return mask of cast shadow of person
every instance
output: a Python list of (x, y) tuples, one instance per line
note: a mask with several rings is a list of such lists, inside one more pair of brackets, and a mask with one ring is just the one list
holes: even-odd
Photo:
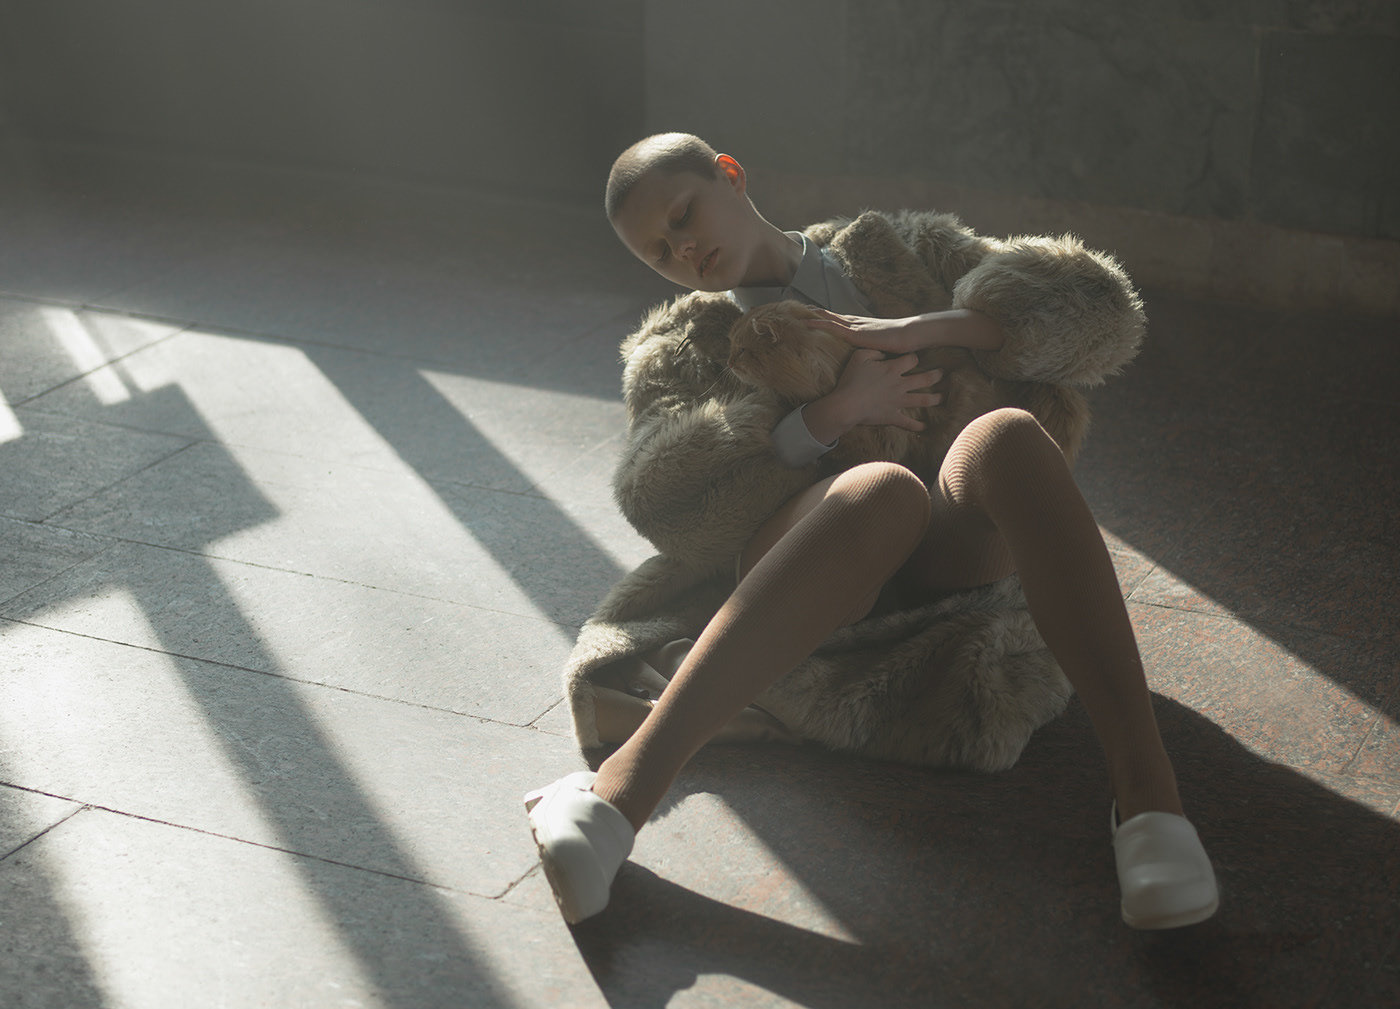
[[(1135, 932), (1121, 924), (1109, 836), (1109, 801), (1097, 747), (1080, 706), (1038, 733), (1015, 769), (985, 776), (863, 761), (810, 748), (710, 747), (684, 773), (657, 817), (679, 824), (672, 830), (652, 825), (658, 844), (643, 834), (633, 859), (619, 874), (608, 911), (574, 928), (576, 944), (613, 1009), (666, 1005), (701, 978), (722, 1000), (744, 994), (745, 1004), (794, 1004), (826, 1009), (944, 1005), (1019, 1006), (1314, 1006), (1384, 1004), (1400, 990), (1400, 825), (1286, 767), (1261, 759), (1204, 717), (1158, 696), (1157, 712), (1221, 885), (1222, 910), (1204, 925), (1166, 932)], [(777, 868), (839, 925), (835, 934), (790, 901), (763, 900), (772, 888), (752, 891), (745, 907), (704, 896), (726, 868), (684, 820), (685, 796), (714, 792), (780, 864)], [(695, 890), (646, 868), (660, 861), (667, 876), (685, 871)]]

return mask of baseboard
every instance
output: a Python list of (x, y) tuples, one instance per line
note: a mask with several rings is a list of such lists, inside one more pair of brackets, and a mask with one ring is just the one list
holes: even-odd
[(759, 170), (750, 174), (750, 191), (764, 215), (786, 229), (836, 215), (853, 215), (863, 209), (928, 208), (955, 212), (977, 232), (990, 235), (1075, 233), (1090, 246), (1115, 253), (1141, 287), (1195, 297), (1290, 311), (1334, 311), (1346, 314), (1400, 318), (1400, 242), (1293, 230), (1254, 222), (1191, 217), (1120, 207), (999, 194), (971, 188), (911, 179), (817, 176)]

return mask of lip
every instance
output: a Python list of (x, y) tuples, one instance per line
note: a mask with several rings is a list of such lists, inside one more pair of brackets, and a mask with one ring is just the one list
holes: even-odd
[(704, 278), (711, 271), (718, 252), (718, 248), (712, 250), (701, 260), (697, 271), (699, 277)]

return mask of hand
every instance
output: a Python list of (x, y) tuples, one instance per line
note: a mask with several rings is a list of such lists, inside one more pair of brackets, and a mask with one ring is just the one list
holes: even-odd
[(810, 325), (834, 334), (859, 347), (865, 347), (901, 354), (915, 352), (929, 347), (950, 346), (987, 351), (996, 351), (1004, 345), (1005, 335), (996, 321), (982, 312), (965, 309), (953, 309), (894, 319), (883, 319), (839, 314), (818, 308), (819, 317), (811, 320)]
[(916, 316), (894, 319), (887, 319), (841, 314), (818, 308), (819, 317), (811, 320), (808, 325), (838, 336), (857, 347), (868, 348), (899, 354), (912, 353), (931, 345), (924, 317)]
[(908, 354), (892, 358), (872, 349), (856, 349), (831, 393), (807, 405), (802, 416), (811, 434), (822, 443), (830, 443), (859, 425), (890, 425), (917, 432), (925, 428), (923, 423), (907, 415), (903, 410), (937, 405), (943, 398), (942, 393), (926, 391), (943, 378), (941, 370), (908, 374), (918, 364), (917, 355)]

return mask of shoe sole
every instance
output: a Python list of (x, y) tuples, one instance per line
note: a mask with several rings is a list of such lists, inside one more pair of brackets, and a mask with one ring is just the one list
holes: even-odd
[(575, 924), (584, 919), (578, 908), (570, 903), (561, 893), (560, 878), (552, 858), (545, 845), (540, 840), (537, 832), (532, 822), (531, 827), (532, 836), (535, 841), (542, 868), (550, 887), (553, 898), (567, 924)]
[(553, 857), (539, 839), (539, 834), (532, 822), (529, 832), (535, 840), (535, 851), (539, 851), (539, 865), (545, 872), (545, 879), (549, 881), (549, 889), (560, 912), (566, 922), (571, 925), (576, 925), (584, 919), (593, 916), (586, 913), (567, 896), (561, 883), (561, 875), (554, 862)]
[(562, 883), (564, 876), (559, 870), (551, 853), (540, 837), (539, 830), (532, 814), (535, 807), (544, 796), (546, 790), (542, 789), (525, 795), (525, 802), (532, 838), (535, 842), (543, 871), (550, 886), (552, 895), (566, 923), (573, 925), (599, 912), (602, 908), (588, 910), (580, 906), (579, 901)]
[(1218, 898), (1205, 908), (1198, 908), (1168, 916), (1146, 916), (1135, 918), (1129, 915), (1125, 909), (1120, 908), (1123, 920), (1129, 927), (1140, 930), (1163, 930), (1189, 926), (1205, 921), (1214, 915), (1218, 909), (1219, 903)]

